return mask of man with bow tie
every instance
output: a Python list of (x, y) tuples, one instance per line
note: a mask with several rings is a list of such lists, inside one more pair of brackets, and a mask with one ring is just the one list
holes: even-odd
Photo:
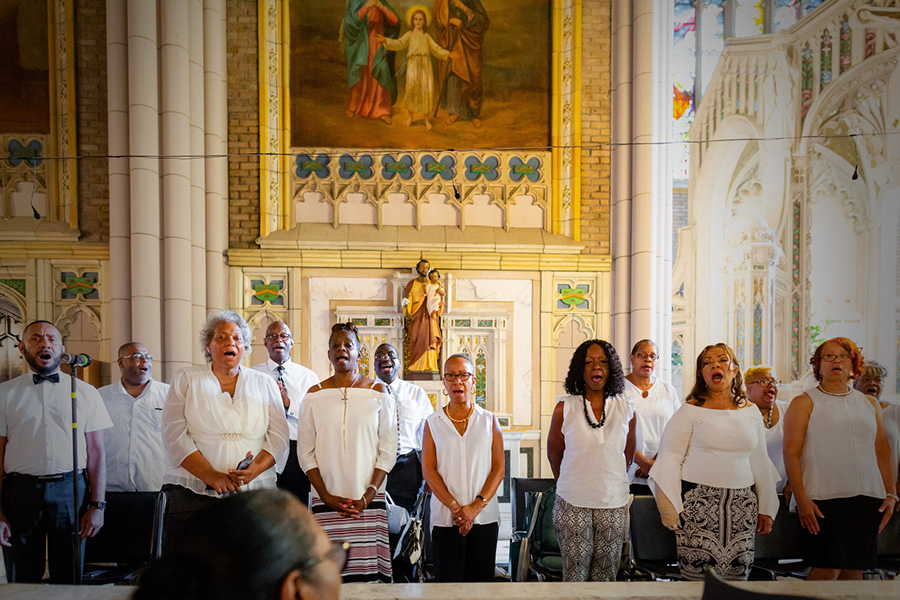
[(275, 321), (267, 327), (264, 344), (270, 358), (265, 362), (253, 367), (253, 369), (263, 372), (275, 379), (281, 393), (290, 435), (290, 447), (284, 469), (277, 477), (277, 486), (292, 493), (305, 504), (309, 503), (310, 482), (299, 465), (297, 453), (298, 419), (299, 406), (307, 391), (319, 382), (319, 377), (311, 370), (291, 360), (291, 352), (294, 344), (290, 329), (283, 321)]
[[(69, 375), (60, 372), (59, 367), (64, 348), (59, 330), (49, 321), (35, 321), (25, 327), (18, 347), (29, 367), (29, 372), (0, 385), (0, 537), (9, 581), (17, 583), (40, 583), (44, 573), (45, 551), (49, 563), (50, 581), (56, 583), (74, 582), (72, 532), (73, 519), (80, 517), (81, 539), (95, 536), (104, 523), (106, 472), (103, 429), (113, 426), (96, 388), (84, 382), (77, 384), (78, 487), (79, 499), (77, 514), (73, 514), (71, 381)], [(85, 502), (85, 482), (89, 488), (89, 501)]]

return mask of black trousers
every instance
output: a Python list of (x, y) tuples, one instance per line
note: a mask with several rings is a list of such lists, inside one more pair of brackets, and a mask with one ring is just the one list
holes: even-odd
[[(421, 463), (417, 451), (413, 451), (404, 455), (398, 456), (395, 465), (387, 476), (386, 488), (394, 503), (412, 512), (423, 481), (421, 469)], [(392, 561), (392, 571), (394, 581), (399, 583), (408, 582), (415, 582), (413, 568), (409, 562), (401, 560)], [(399, 534), (390, 534), (389, 538), (391, 555), (392, 557), (399, 539)]]
[(162, 490), (166, 496), (166, 512), (163, 531), (162, 552), (164, 554), (178, 543), (178, 539), (185, 522), (189, 520), (191, 516), (218, 501), (218, 498), (194, 493), (194, 492), (182, 486), (173, 484), (164, 484)]
[[(68, 473), (55, 480), (47, 480), (32, 476), (13, 473), (7, 474), (3, 483), (2, 508), (8, 519), (11, 530), (11, 547), (3, 549), (8, 581), (12, 583), (41, 583), (45, 570), (45, 554), (49, 563), (50, 582), (55, 583), (73, 583), (73, 521), (78, 520), (83, 512), (87, 483), (83, 470), (78, 476), (78, 509), (77, 514), (73, 507), (72, 473)], [(80, 541), (83, 557), (84, 541)]]
[(499, 530), (499, 522), (481, 525), (474, 525), (466, 536), (461, 535), (457, 527), (432, 527), (433, 561), (436, 582), (492, 582), (494, 577), (497, 541)]
[(290, 440), (290, 447), (286, 463), (283, 472), (278, 474), (276, 484), (278, 488), (288, 491), (293, 494), (305, 505), (309, 505), (310, 483), (305, 473), (302, 469), (299, 464), (297, 453), (297, 440)]

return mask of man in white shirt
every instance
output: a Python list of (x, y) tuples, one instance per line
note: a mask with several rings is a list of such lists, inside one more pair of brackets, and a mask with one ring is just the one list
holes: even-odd
[(152, 356), (143, 344), (136, 342), (129, 342), (119, 347), (117, 363), (122, 373), (121, 380), (98, 389), (114, 425), (104, 436), (107, 464), (107, 490), (119, 492), (138, 491), (159, 491), (168, 466), (162, 437), (162, 414), (169, 389), (169, 385), (152, 379)]
[(395, 503), (411, 511), (414, 507), (416, 499), (423, 482), (420, 458), (425, 419), (434, 411), (426, 392), (419, 386), (397, 378), (400, 366), (400, 359), (397, 350), (391, 345), (386, 343), (379, 345), (374, 354), (373, 367), (378, 380), (385, 384), (396, 405), (398, 416), (398, 445), (397, 460), (387, 479), (387, 490)]
[(276, 321), (268, 325), (264, 343), (269, 355), (267, 362), (254, 366), (253, 369), (266, 373), (276, 380), (282, 397), (290, 435), (290, 447), (286, 463), (282, 472), (278, 474), (277, 486), (292, 493), (305, 504), (309, 503), (310, 482), (298, 462), (297, 445), (299, 405), (308, 390), (319, 382), (318, 376), (311, 370), (292, 361), (290, 356), (293, 346), (293, 341), (290, 329), (284, 322)]
[[(73, 512), (71, 378), (58, 370), (64, 348), (59, 330), (49, 321), (35, 321), (25, 327), (18, 347), (29, 367), (29, 371), (14, 379), (0, 384), (0, 482), (0, 545), (6, 546), (4, 556), (8, 579), (12, 583), (40, 583), (45, 569), (45, 553), (48, 558), (51, 581), (57, 583), (73, 582)], [(112, 424), (96, 388), (80, 381), (77, 385), (78, 486), (81, 539), (95, 536), (104, 524), (106, 473), (103, 431)], [(90, 501), (85, 503), (85, 482), (90, 486)]]

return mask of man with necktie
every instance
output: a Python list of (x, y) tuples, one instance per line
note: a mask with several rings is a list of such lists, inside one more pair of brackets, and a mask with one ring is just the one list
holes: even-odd
[(309, 503), (310, 482), (299, 465), (297, 453), (298, 419), (299, 406), (307, 391), (319, 382), (319, 377), (311, 370), (291, 360), (291, 352), (294, 344), (290, 329), (283, 321), (275, 321), (268, 326), (264, 343), (269, 356), (267, 361), (252, 368), (262, 372), (275, 379), (281, 393), (290, 435), (290, 447), (284, 470), (277, 476), (277, 486), (292, 493), (305, 504)]
[[(106, 472), (103, 429), (113, 426), (96, 388), (84, 382), (77, 384), (78, 496), (77, 514), (73, 512), (71, 381), (69, 375), (60, 372), (59, 367), (64, 348), (60, 331), (49, 321), (35, 321), (26, 326), (18, 347), (29, 367), (29, 371), (0, 385), (0, 545), (4, 545), (4, 557), (9, 583), (41, 583), (45, 568), (45, 552), (48, 559), (51, 583), (70, 583), (74, 581), (72, 532), (74, 519), (80, 518), (81, 539), (95, 536), (103, 525), (105, 504)], [(89, 501), (85, 502), (85, 482), (89, 488)]]

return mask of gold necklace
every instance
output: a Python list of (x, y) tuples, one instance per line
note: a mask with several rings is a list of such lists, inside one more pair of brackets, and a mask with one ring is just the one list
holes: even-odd
[(444, 411), (446, 415), (452, 422), (457, 423), (467, 423), (467, 422), (473, 413), (475, 404), (472, 403), (469, 411), (465, 418), (461, 419), (456, 419), (451, 416), (449, 410), (449, 404), (444, 406)]
[(348, 400), (348, 390), (353, 387), (359, 378), (359, 373), (357, 372), (353, 380), (350, 385), (344, 388), (338, 388), (342, 390), (343, 398), (345, 402)]
[(342, 439), (344, 451), (346, 452), (346, 421), (348, 402), (348, 391), (357, 381), (359, 377), (359, 373), (357, 372), (351, 384), (345, 388), (337, 388), (342, 389), (343, 399), (342, 431)]

